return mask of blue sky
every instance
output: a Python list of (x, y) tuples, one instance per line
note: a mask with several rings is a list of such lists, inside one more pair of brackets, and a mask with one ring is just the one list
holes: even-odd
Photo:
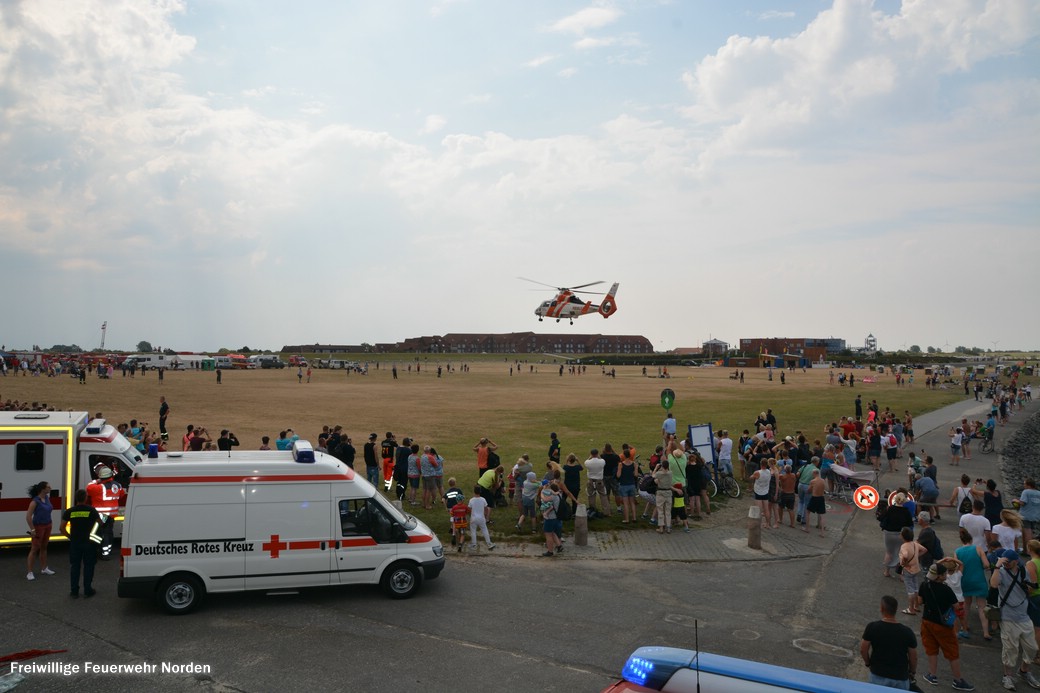
[[(1023, 0), (767, 2), (300, 2), (85, 0), (77, 3), (0, 1), (0, 270), (9, 288), (0, 340), (10, 347), (75, 343), (94, 348), (107, 319), (109, 347), (130, 349), (141, 339), (180, 350), (395, 341), (420, 334), (521, 331), (644, 334), (660, 349), (753, 336), (840, 336), (857, 345), (870, 331), (885, 349), (910, 344), (1039, 349), (1040, 323), (1028, 307), (1040, 258), (1040, 4)], [(620, 281), (619, 310), (612, 318), (538, 323), (532, 311), (544, 297), (518, 275), (557, 285)]]

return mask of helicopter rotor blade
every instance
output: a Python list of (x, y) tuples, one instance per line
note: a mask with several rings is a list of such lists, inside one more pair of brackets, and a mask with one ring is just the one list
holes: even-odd
[(552, 285), (542, 282), (523, 277), (517, 277), (518, 279), (543, 286), (557, 291), (561, 290), (560, 287), (556, 287)]
[(570, 290), (575, 290), (604, 283), (601, 279), (600, 281), (597, 281), (580, 285), (574, 287), (570, 287)]

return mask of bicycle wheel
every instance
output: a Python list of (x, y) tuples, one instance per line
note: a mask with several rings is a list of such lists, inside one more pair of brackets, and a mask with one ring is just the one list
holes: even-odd
[(723, 491), (729, 496), (734, 499), (739, 498), (741, 492), (739, 483), (731, 476), (727, 475), (722, 478)]
[(706, 490), (708, 490), (710, 497), (713, 498), (717, 495), (718, 489), (717, 485), (713, 479), (708, 479), (706, 482)]
[(994, 448), (993, 441), (992, 439), (984, 439), (980, 447), (980, 452), (987, 454), (992, 452)]

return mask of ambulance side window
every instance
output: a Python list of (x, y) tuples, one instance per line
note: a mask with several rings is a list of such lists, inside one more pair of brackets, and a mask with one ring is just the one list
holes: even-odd
[(42, 471), (44, 468), (44, 457), (45, 443), (29, 442), (31, 443), (16, 443), (16, 471)]
[(342, 537), (369, 536), (368, 523), (368, 515), (364, 500), (340, 500), (339, 505)]
[(339, 500), (339, 507), (342, 537), (369, 536), (381, 543), (387, 543), (392, 541), (392, 523), (390, 518), (378, 504), (361, 499)]

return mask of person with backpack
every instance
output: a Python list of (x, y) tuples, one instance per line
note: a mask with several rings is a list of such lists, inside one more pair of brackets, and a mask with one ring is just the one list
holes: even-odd
[(1040, 689), (1040, 680), (1030, 670), (1030, 665), (1038, 650), (1029, 613), (1029, 592), (1036, 586), (1029, 582), (1025, 571), (1021, 566), (1019, 554), (1013, 550), (1005, 550), (1003, 556), (998, 559), (988, 585), (998, 590), (998, 602), (1001, 618), (1001, 658), (1003, 666), (1002, 686), (1007, 690), (1015, 690), (1014, 672), (1032, 688)]
[(640, 476), (637, 486), (639, 496), (646, 504), (640, 518), (649, 521), (651, 525), (657, 524), (657, 508), (656, 495), (657, 487), (651, 472), (647, 472)]
[(970, 477), (966, 474), (962, 474), (960, 481), (960, 485), (954, 489), (949, 501), (949, 505), (957, 509), (960, 516), (970, 513), (972, 509), (972, 503), (975, 498), (981, 498), (982, 492), (971, 485)]
[(888, 426), (883, 426), (881, 436), (882, 447), (885, 452), (888, 464), (888, 472), (896, 472), (896, 462), (899, 446), (896, 436), (888, 430)]
[(937, 669), (939, 651), (949, 663), (954, 679), (952, 683), (953, 690), (972, 691), (976, 688), (962, 677), (959, 655), (959, 642), (954, 630), (956, 595), (946, 583), (947, 569), (940, 563), (932, 565), (927, 574), (927, 578), (919, 589), (918, 595), (923, 606), (923, 612), (921, 626), (921, 642), (924, 647), (928, 662), (928, 671), (923, 677), (929, 684), (938, 685)]

